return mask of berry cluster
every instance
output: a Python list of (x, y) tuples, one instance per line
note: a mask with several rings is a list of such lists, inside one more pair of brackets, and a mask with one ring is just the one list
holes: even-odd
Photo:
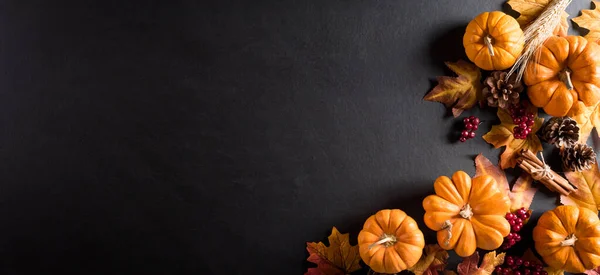
[(503, 265), (495, 268), (494, 274), (505, 275), (547, 275), (549, 274), (543, 270), (543, 266), (541, 264), (532, 262), (513, 256), (506, 256), (505, 260)]
[(470, 116), (463, 119), (464, 126), (464, 130), (461, 133), (461, 137), (458, 139), (462, 142), (464, 142), (468, 139), (474, 138), (476, 136), (475, 132), (478, 128), (478, 127), (480, 123), (480, 119), (474, 116)]
[(534, 124), (534, 118), (535, 118), (534, 114), (527, 112), (526, 106), (520, 105), (516, 106), (511, 106), (509, 109), (510, 114), (514, 124), (517, 125), (513, 129), (513, 134), (514, 138), (519, 139), (526, 139), (528, 135), (532, 132), (532, 127)]
[(508, 236), (505, 237), (501, 249), (506, 250), (515, 245), (519, 241), (521, 240), (521, 236), (517, 233), (522, 229), (524, 223), (530, 217), (530, 213), (524, 208), (520, 208), (514, 213), (507, 213), (505, 217), (508, 221), (511, 226), (511, 231)]

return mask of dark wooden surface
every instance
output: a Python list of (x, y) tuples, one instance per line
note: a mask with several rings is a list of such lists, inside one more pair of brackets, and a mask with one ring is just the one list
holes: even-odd
[[(500, 154), (479, 137), (497, 120), (492, 111), (475, 109), (466, 113), (487, 120), (478, 132), (478, 138), (463, 144), (455, 143), (457, 121), (449, 117), (441, 104), (422, 101), (422, 97), (435, 85), (434, 77), (448, 73), (442, 62), (464, 58), (461, 40), (466, 24), (480, 12), (501, 9), (504, 1), (457, 0), (415, 1), (293, 1), (58, 1), (0, 1), (0, 273), (5, 274), (301, 274), (307, 269), (305, 242), (325, 240), (333, 225), (355, 239), (366, 217), (383, 208), (401, 208), (417, 219), (431, 242), (434, 234), (423, 225), (421, 200), (433, 191), (433, 179), (461, 169), (474, 174), (473, 157), (481, 152), (495, 162)], [(534, 204), (535, 217), (554, 205), (554, 194), (539, 191)], [(569, 9), (572, 16), (591, 5), (588, 1), (575, 0)]]

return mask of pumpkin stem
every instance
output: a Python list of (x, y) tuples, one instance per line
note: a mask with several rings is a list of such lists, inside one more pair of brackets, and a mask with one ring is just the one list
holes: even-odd
[(469, 204), (465, 204), (459, 213), (460, 216), (465, 219), (469, 220), (473, 215), (472, 209)]
[(386, 248), (387, 247), (394, 245), (397, 241), (397, 240), (396, 236), (392, 235), (389, 235), (384, 233), (381, 237), (380, 240), (370, 245), (369, 244), (369, 249), (371, 249), (377, 245), (383, 244)]
[(444, 241), (445, 245), (448, 246), (450, 245), (450, 241), (452, 237), (452, 229), (453, 225), (449, 220), (445, 220), (442, 229), (448, 230), (447, 231), (447, 237)]
[(559, 76), (560, 80), (564, 82), (568, 90), (572, 90), (574, 88), (573, 85), (571, 78), (571, 70), (567, 68), (564, 69), (564, 70), (559, 73)]
[(572, 234), (565, 238), (565, 240), (561, 241), (560, 245), (563, 246), (574, 246), (575, 242), (578, 240), (574, 234)]
[(484, 37), (484, 42), (488, 49), (490, 56), (494, 56), (495, 55), (494, 50), (492, 43), (492, 37), (491, 39), (490, 35), (488, 35)]

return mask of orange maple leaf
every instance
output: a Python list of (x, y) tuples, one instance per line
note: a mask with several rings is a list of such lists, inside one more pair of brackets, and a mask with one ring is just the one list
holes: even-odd
[(587, 208), (597, 213), (600, 208), (600, 171), (597, 165), (593, 165), (591, 169), (583, 172), (565, 172), (566, 177), (577, 189), (569, 194), (569, 196), (561, 196), (560, 200), (562, 204), (569, 205), (574, 205)]
[(482, 175), (490, 175), (495, 179), (500, 189), (501, 190), (507, 193), (511, 201), (511, 211), (515, 211), (521, 208), (529, 209), (537, 189), (532, 187), (533, 179), (529, 174), (523, 173), (516, 181), (511, 190), (504, 171), (497, 166), (493, 165), (490, 160), (481, 154), (479, 154), (475, 159), (476, 173), (475, 177)]
[(328, 237), (329, 243), (329, 248), (323, 243), (307, 242), (307, 250), (310, 254), (307, 261), (317, 264), (317, 268), (309, 268), (305, 275), (339, 275), (348, 274), (361, 268), (359, 263), (360, 259), (358, 245), (351, 246), (349, 242), (349, 234), (340, 234), (336, 227), (332, 227), (332, 234)]
[[(552, 0), (510, 0), (506, 3), (508, 3), (512, 9), (521, 15), (516, 19), (523, 28), (532, 22), (539, 17), (548, 5)], [(569, 27), (568, 18), (569, 14), (563, 11), (561, 20), (558, 26), (554, 30), (553, 34), (560, 36), (567, 36)]]
[(450, 69), (458, 75), (457, 77), (441, 76), (437, 77), (438, 85), (424, 97), (425, 100), (443, 103), (447, 108), (451, 108), (454, 117), (458, 117), (462, 112), (464, 110), (472, 108), (482, 97), (481, 92), (483, 87), (481, 81), (481, 70), (475, 65), (460, 59), (457, 63), (447, 62), (445, 63)]
[(588, 30), (590, 32), (584, 37), (591, 41), (598, 42), (600, 39), (600, 1), (592, 1), (594, 6), (594, 10), (582, 10), (582, 15), (578, 17), (571, 19), (580, 27)]
[(580, 129), (579, 134), (579, 142), (585, 144), (591, 133), (595, 127), (597, 133), (600, 137), (600, 103), (593, 106), (585, 106), (584, 102), (579, 101), (573, 106), (567, 115), (572, 118), (576, 121)]
[(527, 149), (535, 154), (542, 150), (541, 142), (535, 133), (539, 130), (544, 120), (545, 119), (537, 117), (537, 108), (531, 104), (527, 104), (528, 113), (533, 113), (535, 117), (531, 134), (528, 135), (527, 139), (515, 139), (513, 135), (513, 130), (516, 125), (514, 124), (510, 114), (506, 110), (499, 108), (497, 114), (502, 124), (492, 126), (492, 130), (483, 136), (483, 139), (497, 148), (504, 146), (506, 147), (500, 158), (500, 168), (505, 169), (510, 168), (514, 168), (516, 164), (516, 159), (519, 153), (523, 149)]
[(433, 245), (426, 245), (424, 253), (419, 261), (412, 267), (407, 269), (417, 275), (436, 275), (440, 272), (444, 270), (447, 264), (447, 260), (449, 256), (448, 252), (440, 247), (438, 244)]
[(477, 251), (471, 256), (463, 259), (463, 262), (458, 265), (457, 270), (459, 275), (491, 275), (494, 270), (496, 266), (501, 265), (504, 261), (505, 253), (501, 253), (497, 255), (495, 251), (486, 253), (479, 268), (477, 265), (479, 260), (479, 255)]

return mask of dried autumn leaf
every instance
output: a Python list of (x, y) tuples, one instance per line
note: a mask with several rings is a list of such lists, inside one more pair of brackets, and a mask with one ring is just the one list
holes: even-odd
[(539, 258), (535, 256), (535, 255), (531, 249), (527, 249), (521, 258), (522, 258), (523, 261), (527, 261), (535, 263), (537, 263), (541, 264), (542, 263), (539, 259)]
[(511, 200), (511, 211), (515, 211), (521, 208), (529, 209), (530, 205), (532, 204), (533, 198), (538, 189), (532, 187), (533, 179), (528, 173), (523, 173), (516, 181), (509, 196)]
[(566, 177), (577, 189), (569, 194), (569, 196), (561, 196), (560, 200), (563, 205), (574, 205), (591, 209), (597, 213), (600, 208), (600, 172), (597, 165), (593, 165), (591, 169), (583, 172), (565, 172)]
[(548, 274), (549, 275), (564, 275), (564, 270), (556, 269), (555, 269), (551, 267), (545, 267), (544, 269)]
[(477, 264), (479, 260), (479, 256), (478, 251), (471, 256), (463, 259), (463, 262), (458, 265), (457, 270), (459, 275), (491, 275), (494, 270), (496, 266), (501, 265), (504, 261), (505, 253), (503, 253), (496, 255), (495, 250), (486, 254), (483, 259), (481, 264), (478, 268)]
[(590, 270), (585, 271), (584, 273), (588, 275), (600, 275), (600, 267), (597, 267), (597, 268)]
[(600, 39), (600, 1), (592, 1), (594, 9), (590, 10), (582, 10), (582, 15), (578, 17), (571, 19), (580, 27), (589, 30), (589, 33), (584, 37), (591, 41), (598, 42)]
[(516, 125), (514, 124), (510, 114), (506, 110), (499, 108), (497, 114), (501, 121), (501, 125), (493, 125), (491, 131), (484, 135), (483, 139), (497, 148), (504, 146), (506, 147), (500, 158), (500, 169), (514, 168), (516, 164), (516, 160), (520, 151), (523, 149), (527, 149), (535, 154), (542, 150), (541, 142), (535, 133), (536, 133), (543, 123), (544, 119), (537, 116), (537, 108), (529, 103), (528, 105), (528, 112), (533, 113), (535, 117), (533, 126), (532, 127), (532, 133), (528, 135), (527, 139), (515, 139), (513, 135), (513, 129)]
[(436, 245), (426, 245), (424, 253), (420, 260), (412, 267), (407, 269), (417, 275), (437, 275), (439, 271), (443, 271), (447, 264), (447, 260), (449, 256), (447, 251), (441, 248), (439, 245), (435, 244)]
[[(544, 10), (552, 0), (510, 0), (506, 3), (508, 3), (512, 9), (519, 13), (520, 15), (517, 19), (521, 27), (525, 27), (536, 19)], [(562, 18), (559, 24), (555, 29), (553, 33), (560, 36), (567, 36), (569, 26), (568, 21), (568, 17), (569, 15), (565, 12), (562, 13)]]
[(481, 72), (479, 68), (473, 64), (462, 60), (455, 63), (449, 62), (444, 63), (459, 76), (456, 77), (442, 76), (437, 77), (438, 85), (424, 97), (425, 100), (443, 103), (447, 108), (451, 108), (452, 112), (455, 117), (459, 116), (463, 110), (469, 109), (473, 107), (481, 97), (482, 86), (481, 81)]
[(493, 165), (490, 160), (481, 154), (479, 154), (475, 159), (476, 172), (475, 177), (482, 175), (490, 175), (495, 179), (500, 189), (501, 190), (507, 193), (511, 201), (511, 211), (515, 211), (523, 207), (527, 210), (532, 202), (537, 189), (532, 187), (533, 180), (530, 175), (525, 173), (520, 176), (515, 183), (511, 191), (509, 184), (504, 171), (497, 166)]
[(316, 268), (309, 268), (305, 275), (339, 275), (348, 274), (361, 268), (359, 263), (360, 259), (358, 245), (351, 246), (349, 242), (349, 234), (340, 234), (336, 227), (332, 227), (332, 234), (328, 237), (329, 243), (329, 248), (323, 243), (307, 242), (307, 250), (310, 254), (307, 260), (318, 265)]
[(580, 129), (579, 134), (579, 143), (586, 143), (593, 129), (596, 128), (596, 132), (600, 135), (600, 103), (593, 106), (588, 107), (583, 104), (583, 102), (579, 102), (574, 105), (567, 115), (568, 116), (573, 118), (577, 123)]

